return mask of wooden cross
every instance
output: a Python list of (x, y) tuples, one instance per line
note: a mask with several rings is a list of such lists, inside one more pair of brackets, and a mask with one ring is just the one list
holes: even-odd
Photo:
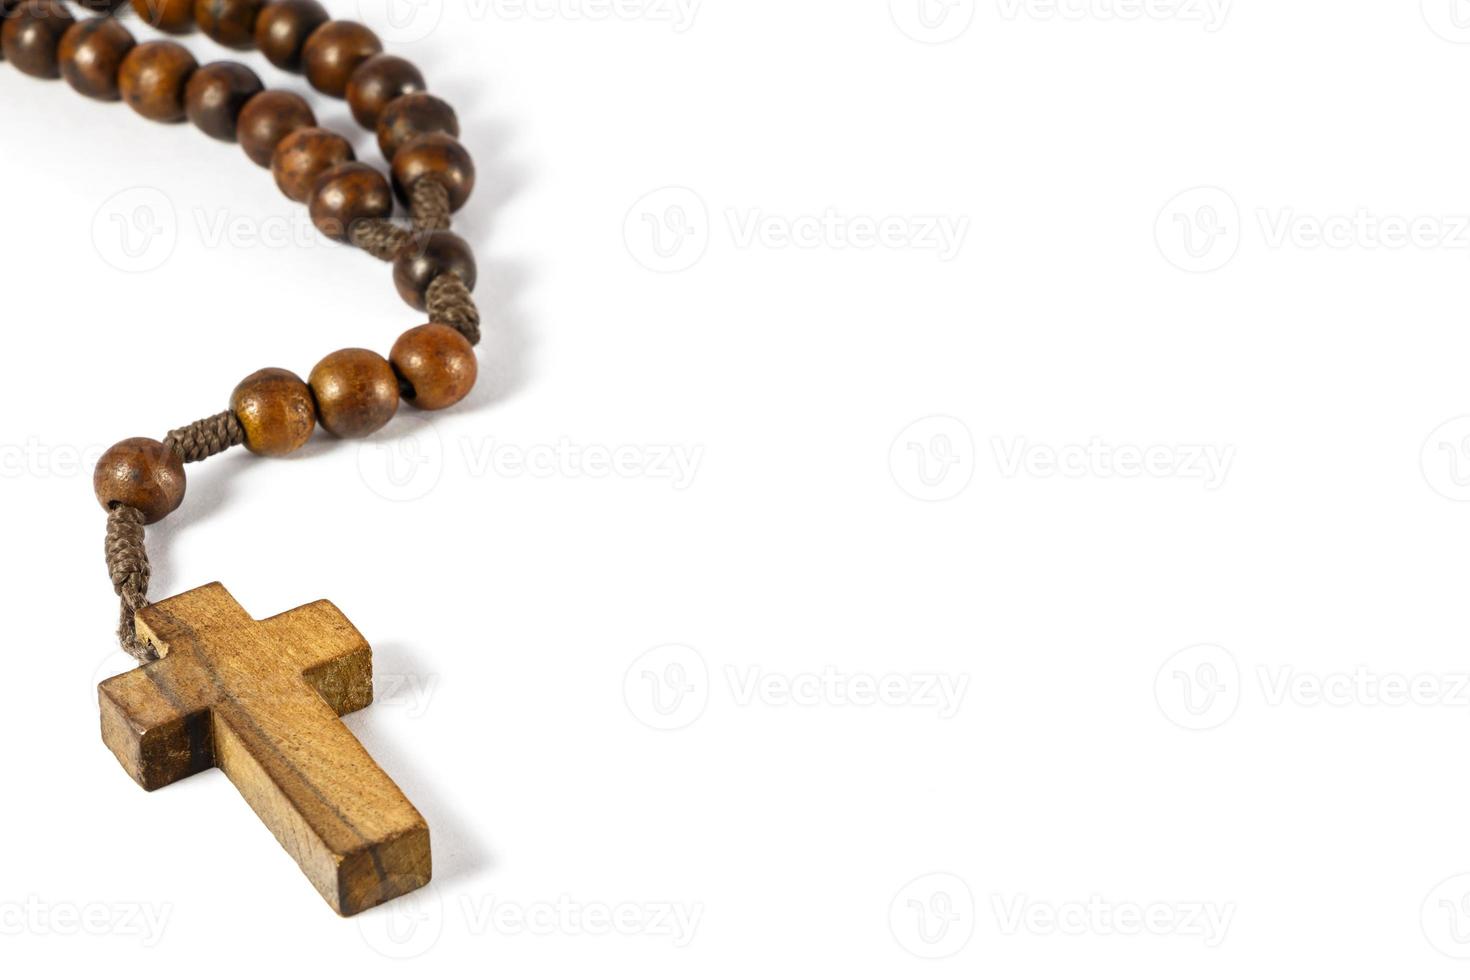
[(373, 700), (371, 650), (364, 638), (332, 603), (322, 600), (261, 621), (254, 621), (218, 582), (146, 606), (135, 615), (139, 637), (151, 643), (161, 658), (99, 684), (103, 739), (135, 781), (150, 791), (214, 766), (221, 768), (331, 906), (341, 915), (351, 915), (427, 884), (431, 873), (429, 834), (424, 820), (338, 717), (367, 706)]

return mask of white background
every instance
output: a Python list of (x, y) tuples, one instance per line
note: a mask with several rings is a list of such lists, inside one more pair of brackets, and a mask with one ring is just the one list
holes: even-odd
[[(331, 597), (375, 645), (379, 702), (347, 722), (431, 822), (435, 886), (354, 920), (336, 919), (219, 772), (145, 795), (99, 743), (94, 683), (122, 669), (89, 469), (103, 446), (221, 410), (236, 380), (267, 364), (300, 372), (338, 346), (387, 347), (416, 320), (377, 261), (322, 241), (240, 150), (0, 68), (5, 188), (3, 428), (8, 676), (0, 856), (0, 953), (8, 968), (253, 975), (279, 967), (373, 977), (416, 964), (456, 975), (619, 976), (1239, 977), (1250, 972), (1460, 977), (1470, 950), (1467, 597), (1470, 500), (1470, 11), (1439, 2), (959, 1), (871, 0), (595, 3), (332, 0), (334, 14), (366, 20), (458, 108), (480, 185), (456, 225), (477, 247), (487, 325), (479, 390), (432, 420), (406, 408), (378, 439), (356, 445), (321, 437), (288, 461), (234, 453), (190, 468), (185, 505), (149, 533), (157, 598), (218, 579), (257, 617)], [(313, 96), (319, 115), (380, 161), (343, 106)], [(249, 54), (265, 79), (307, 91)], [(230, 56), (196, 35), (201, 61)]]

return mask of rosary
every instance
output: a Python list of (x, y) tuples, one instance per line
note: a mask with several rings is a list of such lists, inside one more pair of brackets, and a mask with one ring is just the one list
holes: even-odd
[[(112, 584), (121, 601), (119, 640), (143, 665), (99, 685), (102, 739), (134, 780), (149, 791), (212, 767), (221, 768), (334, 911), (349, 916), (426, 885), (432, 872), (428, 828), (420, 814), (339, 719), (372, 702), (372, 654), (365, 639), (332, 603), (322, 600), (257, 622), (217, 582), (150, 604), (144, 528), (180, 506), (186, 487), (185, 466), (239, 445), (262, 456), (285, 456), (304, 445), (318, 424), (337, 438), (365, 437), (387, 425), (403, 399), (421, 411), (447, 408), (466, 396), (476, 381), (479, 314), (470, 296), (477, 270), (469, 244), (449, 231), (450, 217), (470, 196), (475, 174), (452, 107), (431, 94), (414, 64), (383, 52), (376, 35), (361, 23), (331, 19), (318, 0), (130, 0), (141, 19), (172, 35), (199, 29), (216, 42), (240, 50), (256, 45), (274, 66), (304, 75), (313, 89), (346, 100), (356, 121), (375, 134), (392, 176), (359, 161), (345, 137), (319, 127), (308, 103), (294, 92), (267, 88), (245, 64), (223, 60), (200, 67), (187, 48), (168, 40), (140, 43), (111, 16), (124, 0), (77, 0), (100, 16), (77, 21), (58, 0), (0, 0), (3, 58), (31, 77), (65, 80), (85, 97), (123, 102), (147, 119), (171, 124), (186, 119), (212, 138), (238, 142), (252, 162), (269, 168), (285, 196), (305, 204), (319, 232), (393, 264), (394, 284), (404, 300), (431, 321), (401, 334), (387, 357), (354, 347), (326, 355), (304, 381), (289, 370), (269, 367), (244, 377), (231, 394), (228, 410), (169, 432), (163, 440), (128, 438), (104, 452), (94, 472), (94, 492), (107, 513), (105, 553)], [(395, 194), (412, 216), (408, 229), (392, 221)]]

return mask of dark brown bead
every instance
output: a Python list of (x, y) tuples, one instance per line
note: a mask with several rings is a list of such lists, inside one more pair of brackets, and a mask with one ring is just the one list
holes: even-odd
[(113, 101), (119, 99), (118, 74), (123, 59), (136, 43), (131, 33), (114, 18), (98, 17), (75, 23), (63, 36), (58, 49), (61, 73), (69, 85), (79, 93), (98, 100)]
[(6, 17), (0, 32), (0, 45), (6, 59), (22, 72), (35, 77), (52, 79), (61, 77), (58, 50), (62, 36), (76, 22), (60, 0), (27, 0)]
[(323, 359), (311, 371), (309, 383), (316, 400), (319, 421), (324, 429), (340, 437), (362, 437), (381, 429), (396, 414), (399, 398), (399, 383), (390, 363), (375, 352), (357, 348), (338, 350)]
[(112, 13), (126, 4), (129, 0), (73, 0), (80, 6), (95, 13), (106, 14)]
[(363, 61), (382, 51), (381, 42), (369, 28), (357, 22), (332, 20), (318, 27), (308, 38), (303, 48), (302, 58), (307, 80), (315, 89), (338, 98), (344, 96), (350, 76)]
[(337, 241), (349, 241), (351, 228), (357, 221), (387, 218), (393, 211), (393, 197), (388, 181), (380, 171), (364, 163), (348, 162), (334, 167), (317, 178), (309, 202), (309, 211), (313, 224), (325, 235)]
[(257, 17), (265, 0), (194, 0), (194, 19), (199, 27), (208, 37), (225, 46), (237, 49), (249, 49), (254, 43), (254, 33)]
[(197, 68), (197, 63), (187, 49), (173, 41), (151, 41), (136, 45), (124, 59), (119, 74), (119, 88), (124, 101), (145, 118), (161, 122), (177, 122), (185, 118), (185, 90), (189, 78)]
[(308, 103), (297, 94), (283, 90), (267, 90), (258, 94), (245, 103), (240, 112), (236, 129), (236, 137), (249, 158), (260, 166), (270, 167), (275, 149), (285, 137), (298, 130), (316, 126), (316, 119)]
[(304, 203), (309, 199), (316, 180), (324, 172), (338, 165), (355, 159), (351, 145), (342, 136), (324, 129), (312, 127), (296, 130), (279, 142), (272, 159), (271, 167), (278, 186), (290, 199)]
[(423, 410), (436, 410), (448, 407), (460, 401), (473, 389), (477, 376), (477, 361), (471, 344), (460, 332), (445, 324), (429, 323), (407, 330), (395, 343), (390, 354), (390, 363), (409, 390), (403, 397), (412, 405)]
[(267, 368), (251, 374), (238, 384), (231, 395), (230, 406), (245, 433), (245, 445), (250, 452), (265, 456), (284, 456), (298, 449), (308, 441), (316, 425), (315, 404), (310, 390), (305, 382), (292, 372), (278, 368)]
[(297, 72), (302, 71), (302, 52), (307, 38), (319, 27), (328, 22), (330, 17), (326, 9), (315, 0), (272, 0), (261, 9), (255, 28), (255, 44), (273, 65), (288, 71)]
[(142, 512), (145, 523), (153, 523), (165, 517), (179, 506), (185, 494), (186, 480), (182, 459), (158, 440), (140, 437), (123, 440), (106, 451), (99, 460), (94, 471), (94, 492), (104, 509), (110, 509), (114, 504), (133, 507)]
[(164, 32), (179, 35), (191, 33), (196, 27), (194, 16), (194, 0), (131, 0), (131, 6), (138, 17), (146, 23)]
[(443, 133), (434, 133), (416, 137), (403, 145), (392, 158), (392, 173), (395, 190), (405, 202), (409, 201), (409, 192), (417, 181), (426, 177), (436, 178), (448, 191), (450, 211), (456, 211), (467, 201), (473, 189), (475, 178), (473, 162), (467, 150), (453, 137)]
[(391, 54), (377, 54), (363, 61), (351, 75), (346, 91), (346, 97), (354, 117), (366, 129), (374, 129), (383, 110), (387, 104), (404, 95), (422, 92), (426, 86), (424, 78), (416, 66), (404, 59)]
[(438, 97), (424, 93), (412, 93), (393, 100), (385, 106), (379, 117), (376, 129), (378, 142), (385, 159), (391, 162), (400, 147), (415, 137), (432, 133), (445, 133), (458, 138), (460, 130), (456, 114), (451, 106)]
[(427, 291), (433, 281), (441, 275), (455, 272), (467, 288), (473, 289), (476, 283), (477, 269), (472, 250), (465, 240), (450, 231), (431, 231), (416, 235), (409, 247), (400, 252), (394, 262), (393, 273), (395, 286), (405, 302), (419, 310), (427, 310)]
[(263, 84), (257, 75), (245, 65), (235, 62), (216, 62), (199, 68), (190, 78), (186, 87), (186, 112), (190, 121), (202, 131), (213, 138), (225, 141), (235, 141), (238, 119), (245, 104), (257, 94), (263, 91)]

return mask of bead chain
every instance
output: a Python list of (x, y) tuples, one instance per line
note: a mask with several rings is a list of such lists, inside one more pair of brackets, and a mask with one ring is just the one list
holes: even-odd
[[(187, 49), (169, 40), (136, 43), (129, 30), (107, 15), (76, 21), (59, 0), (0, 0), (0, 53), (21, 71), (38, 78), (63, 78), (81, 94), (104, 101), (123, 100), (143, 117), (164, 123), (188, 120), (212, 138), (238, 142), (255, 163), (269, 167), (284, 194), (307, 205), (314, 225), (324, 234), (394, 264), (394, 283), (406, 303), (429, 314), (430, 322), (403, 333), (387, 359), (361, 348), (336, 351), (317, 364), (306, 382), (285, 369), (269, 368), (250, 375), (233, 390), (230, 409), (169, 432), (161, 442), (144, 438), (125, 439), (102, 454), (93, 485), (107, 516), (105, 552), (109, 575), (121, 605), (118, 635), (121, 646), (140, 661), (156, 659), (158, 653), (136, 636), (133, 614), (146, 605), (150, 571), (143, 529), (180, 506), (186, 482), (182, 463), (196, 463), (240, 444), (258, 455), (286, 455), (305, 443), (318, 423), (337, 437), (366, 436), (389, 422), (401, 397), (420, 409), (444, 409), (468, 395), (478, 373), (472, 346), (480, 340), (480, 315), (471, 297), (477, 270), (469, 244), (450, 232), (451, 216), (473, 191), (474, 165), (461, 143), (454, 109), (429, 93), (415, 65), (383, 52), (380, 40), (362, 23), (335, 20), (314, 0), (130, 0), (136, 14), (164, 32), (183, 35), (196, 27), (222, 45), (243, 50), (255, 44), (276, 67), (305, 74), (312, 88), (347, 100), (355, 119), (376, 134), (393, 179), (358, 161), (347, 139), (319, 127), (306, 100), (286, 90), (266, 89), (251, 68), (234, 61), (199, 66)], [(76, 0), (80, 6), (105, 15), (115, 13), (125, 0)], [(394, 194), (409, 207), (410, 229), (392, 221)]]

